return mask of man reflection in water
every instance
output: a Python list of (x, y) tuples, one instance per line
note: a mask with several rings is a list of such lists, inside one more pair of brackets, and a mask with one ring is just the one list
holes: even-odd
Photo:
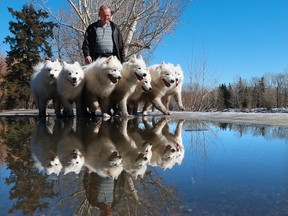
[(96, 173), (87, 171), (84, 176), (83, 183), (84, 181), (84, 187), (86, 192), (86, 196), (90, 204), (100, 209), (100, 215), (107, 216), (112, 216), (112, 208), (113, 196), (114, 184), (114, 180), (108, 177), (102, 177), (100, 176)]

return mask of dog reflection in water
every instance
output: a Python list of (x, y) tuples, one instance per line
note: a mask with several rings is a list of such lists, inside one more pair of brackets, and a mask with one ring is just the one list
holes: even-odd
[(149, 165), (155, 167), (159, 166), (166, 171), (167, 168), (171, 169), (176, 163), (180, 165), (182, 162), (184, 155), (184, 149), (182, 141), (182, 128), (184, 121), (179, 121), (174, 134), (170, 132), (169, 127), (168, 121), (166, 118), (162, 118), (156, 122), (156, 119), (153, 120), (153, 124), (151, 125), (146, 117), (143, 120), (144, 128), (139, 128), (137, 132), (141, 135), (142, 139), (152, 143), (152, 156)]
[(114, 124), (110, 128), (111, 138), (123, 159), (122, 161), (123, 165), (125, 171), (131, 174), (135, 180), (139, 176), (143, 178), (152, 155), (152, 150), (151, 152), (152, 147), (151, 143), (145, 141), (141, 139), (139, 141), (139, 134), (136, 135), (128, 132), (129, 130), (133, 132), (133, 128), (128, 128), (128, 124), (131, 125), (132, 120), (127, 118), (119, 119), (118, 118), (119, 122), (115, 120)]
[(61, 121), (58, 120), (57, 123), (60, 136), (60, 137), (57, 144), (57, 150), (59, 157), (60, 161), (63, 166), (64, 175), (71, 173), (79, 174), (83, 167), (85, 163), (83, 144), (81, 139), (73, 128), (75, 128), (76, 124), (76, 123), (75, 119), (69, 118), (63, 122), (64, 126), (63, 126)]
[(46, 119), (39, 118), (39, 121), (35, 131), (34, 132), (31, 137), (31, 147), (32, 157), (34, 161), (34, 165), (39, 171), (44, 172), (48, 175), (54, 174), (59, 175), (63, 167), (60, 161), (57, 151), (57, 141), (59, 137), (56, 132), (54, 127), (54, 123), (50, 122), (46, 123)]
[(72, 173), (79, 174), (82, 169), (85, 162), (83, 152), (83, 148), (82, 141), (73, 129), (73, 125), (76, 122), (71, 119), (63, 121), (57, 119), (54, 123), (47, 121), (46, 123), (46, 119), (39, 119), (39, 123), (36, 129), (31, 138), (31, 148), (32, 156), (35, 162), (34, 166), (40, 170), (45, 172), (49, 175), (53, 174), (59, 175), (62, 170), (65, 175), (72, 172)]
[[(180, 166), (184, 157), (185, 150), (184, 149), (182, 138), (182, 129), (185, 121), (183, 120), (179, 120), (178, 122), (175, 130), (174, 133), (170, 131), (169, 124), (167, 124), (165, 125), (162, 131), (167, 141), (167, 143), (170, 143), (170, 145), (175, 147), (176, 152), (175, 163), (179, 164)], [(172, 168), (171, 166), (170, 168)]]
[(156, 118), (151, 122), (145, 116), (139, 126), (138, 118), (115, 118), (105, 121), (102, 118), (100, 122), (91, 120), (87, 121), (77, 121), (77, 126), (75, 119), (57, 120), (52, 123), (41, 118), (37, 127), (31, 138), (31, 149), (35, 165), (38, 169), (45, 172), (49, 175), (55, 173), (57, 176), (62, 170), (65, 175), (69, 173), (79, 174), (86, 166), (91, 172), (95, 172), (102, 177), (108, 177), (116, 180), (124, 169), (134, 180), (139, 177), (143, 178), (148, 166), (158, 166), (164, 169), (171, 168), (176, 164), (181, 164), (184, 156), (184, 148), (182, 142), (182, 127), (185, 121), (179, 121), (174, 132), (170, 131), (167, 118)]
[(111, 125), (110, 121), (103, 121), (101, 124), (96, 122), (90, 122), (86, 132), (87, 134), (85, 141), (86, 150), (85, 155), (85, 166), (90, 170), (98, 174), (103, 177), (108, 177), (112, 179), (117, 179), (123, 169), (122, 161), (122, 157), (119, 155), (118, 151), (110, 137), (109, 128)]

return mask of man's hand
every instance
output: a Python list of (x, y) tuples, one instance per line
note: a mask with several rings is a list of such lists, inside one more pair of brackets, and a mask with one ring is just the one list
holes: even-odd
[(91, 56), (86, 56), (85, 60), (86, 64), (90, 64), (92, 61), (92, 60)]

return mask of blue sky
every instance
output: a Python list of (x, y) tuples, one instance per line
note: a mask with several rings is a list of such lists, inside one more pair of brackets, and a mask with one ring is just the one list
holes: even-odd
[[(151, 64), (158, 63), (163, 61), (181, 65), (185, 73), (186, 83), (188, 80), (188, 70), (196, 61), (196, 65), (201, 64), (203, 58), (207, 59), (206, 68), (206, 75), (210, 78), (217, 79), (219, 83), (233, 83), (240, 76), (248, 81), (255, 77), (260, 77), (267, 73), (273, 73), (278, 74), (288, 70), (288, 0), (194, 0), (181, 18), (181, 22), (174, 34), (166, 36), (157, 49)], [(11, 18), (10, 14), (7, 10), (7, 7), (12, 7), (16, 10), (21, 10), (22, 4), (26, 0), (2, 0), (0, 3), (0, 11), (1, 15), (0, 20), (0, 50), (3, 54), (9, 47), (3, 43), (4, 37), (9, 34), (8, 23)]]

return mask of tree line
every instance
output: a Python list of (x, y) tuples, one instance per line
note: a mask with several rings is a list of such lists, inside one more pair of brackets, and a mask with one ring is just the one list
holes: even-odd
[(276, 74), (266, 74), (261, 77), (254, 77), (247, 81), (240, 77), (233, 83), (227, 84), (223, 83), (216, 87), (210, 89), (205, 86), (201, 87), (200, 83), (190, 83), (185, 86), (183, 90), (183, 104), (187, 110), (196, 111), (220, 111), (232, 109), (240, 111), (250, 112), (252, 109), (261, 108), (269, 110), (275, 108), (286, 108), (288, 101), (288, 71)]

